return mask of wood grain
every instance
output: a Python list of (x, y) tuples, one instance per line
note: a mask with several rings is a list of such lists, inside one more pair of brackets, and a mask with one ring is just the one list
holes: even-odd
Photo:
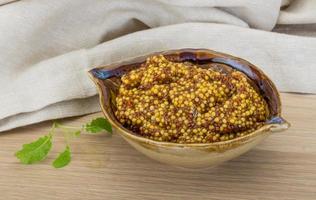
[[(30, 166), (19, 164), (13, 154), (22, 144), (30, 141), (47, 132), (52, 122), (47, 122), (10, 131), (0, 135), (0, 199), (74, 199), (78, 200), (83, 199), (214, 199), (304, 199), (316, 199), (316, 95), (282, 94), (284, 117), (293, 125), (288, 131), (271, 136), (253, 150), (238, 158), (211, 169), (202, 171), (188, 171), (161, 164), (144, 157), (124, 141), (120, 136), (116, 135), (109, 137), (103, 134), (97, 135), (90, 135), (86, 134), (72, 142), (73, 158), (71, 165), (59, 170), (50, 167), (53, 157), (64, 147), (62, 136), (58, 134), (52, 154), (43, 163)], [(64, 120), (63, 123), (80, 125), (92, 118), (103, 114), (99, 113), (83, 117)]]

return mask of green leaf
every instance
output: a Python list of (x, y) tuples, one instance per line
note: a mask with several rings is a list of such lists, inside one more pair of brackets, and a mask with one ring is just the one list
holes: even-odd
[(32, 164), (34, 163), (42, 160), (45, 159), (48, 153), (51, 149), (52, 145), (52, 136), (53, 135), (49, 134), (42, 137), (31, 143), (23, 145), (22, 149), (16, 152), (15, 155), (22, 163), (27, 164)]
[(108, 120), (102, 117), (99, 118), (97, 118), (93, 120), (89, 123), (85, 125), (85, 130), (92, 133), (96, 133), (101, 132), (106, 130), (107, 131), (111, 133), (112, 133), (112, 128), (111, 124), (107, 121)]
[(61, 168), (69, 164), (71, 160), (71, 154), (69, 146), (67, 145), (66, 149), (61, 153), (59, 155), (53, 162), (52, 165), (56, 168)]

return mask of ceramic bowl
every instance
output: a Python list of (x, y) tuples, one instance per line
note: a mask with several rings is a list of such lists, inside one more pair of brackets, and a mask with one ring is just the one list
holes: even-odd
[[(271, 133), (286, 130), (290, 125), (281, 116), (281, 104), (279, 94), (275, 86), (269, 78), (260, 70), (252, 64), (242, 59), (226, 54), (204, 49), (180, 49), (154, 53), (149, 55), (130, 59), (126, 61), (112, 64), (95, 68), (89, 71), (90, 76), (98, 88), (100, 99), (100, 105), (105, 116), (113, 126), (113, 130), (120, 135), (137, 150), (149, 157), (160, 162), (176, 166), (187, 168), (205, 168), (216, 165), (236, 157), (246, 152), (254, 147)], [(167, 142), (160, 142), (145, 138), (125, 128), (115, 117), (114, 112), (116, 108), (115, 99), (120, 83), (120, 77), (131, 70), (137, 68), (145, 62), (146, 58), (158, 54), (164, 54), (169, 60), (181, 62), (187, 61), (201, 65), (209, 63), (214, 63), (241, 71), (251, 79), (268, 104), (270, 115), (264, 126), (257, 130), (249, 134), (231, 140), (212, 143), (194, 144), (182, 144)]]

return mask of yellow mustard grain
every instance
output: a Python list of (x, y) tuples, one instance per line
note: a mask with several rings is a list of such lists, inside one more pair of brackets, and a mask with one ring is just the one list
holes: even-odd
[(141, 67), (128, 73), (121, 78), (121, 84), (116, 98), (117, 108), (115, 114), (118, 120), (126, 127), (147, 138), (159, 141), (163, 141), (179, 143), (204, 143), (224, 141), (245, 135), (257, 129), (263, 125), (268, 115), (265, 102), (243, 73), (233, 70), (227, 74), (218, 71), (205, 69), (191, 63), (179, 63), (170, 61), (162, 55), (149, 57)]

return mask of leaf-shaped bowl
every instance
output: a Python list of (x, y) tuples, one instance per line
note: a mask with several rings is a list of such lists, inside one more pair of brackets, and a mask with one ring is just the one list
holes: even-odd
[[(180, 49), (154, 53), (149, 55), (130, 59), (127, 61), (99, 67), (93, 69), (89, 71), (90, 76), (98, 88), (100, 99), (100, 105), (105, 116), (113, 126), (114, 131), (121, 135), (125, 140), (138, 150), (149, 157), (160, 162), (186, 168), (206, 168), (234, 158), (246, 152), (255, 146), (270, 134), (274, 132), (285, 130), (289, 127), (289, 123), (284, 120), (281, 116), (281, 104), (279, 94), (273, 82), (260, 70), (252, 64), (242, 59), (226, 54), (204, 49)], [(145, 138), (125, 128), (116, 118), (114, 114), (116, 107), (115, 98), (121, 82), (120, 77), (124, 74), (139, 67), (145, 62), (147, 57), (159, 54), (163, 54), (170, 60), (178, 62), (191, 62), (201, 66), (208, 67), (210, 63), (216, 63), (221, 66), (235, 69), (240, 71), (247, 75), (252, 81), (267, 102), (270, 115), (264, 126), (257, 130), (249, 134), (226, 141), (211, 143), (184, 144), (165, 142), (160, 142)]]

